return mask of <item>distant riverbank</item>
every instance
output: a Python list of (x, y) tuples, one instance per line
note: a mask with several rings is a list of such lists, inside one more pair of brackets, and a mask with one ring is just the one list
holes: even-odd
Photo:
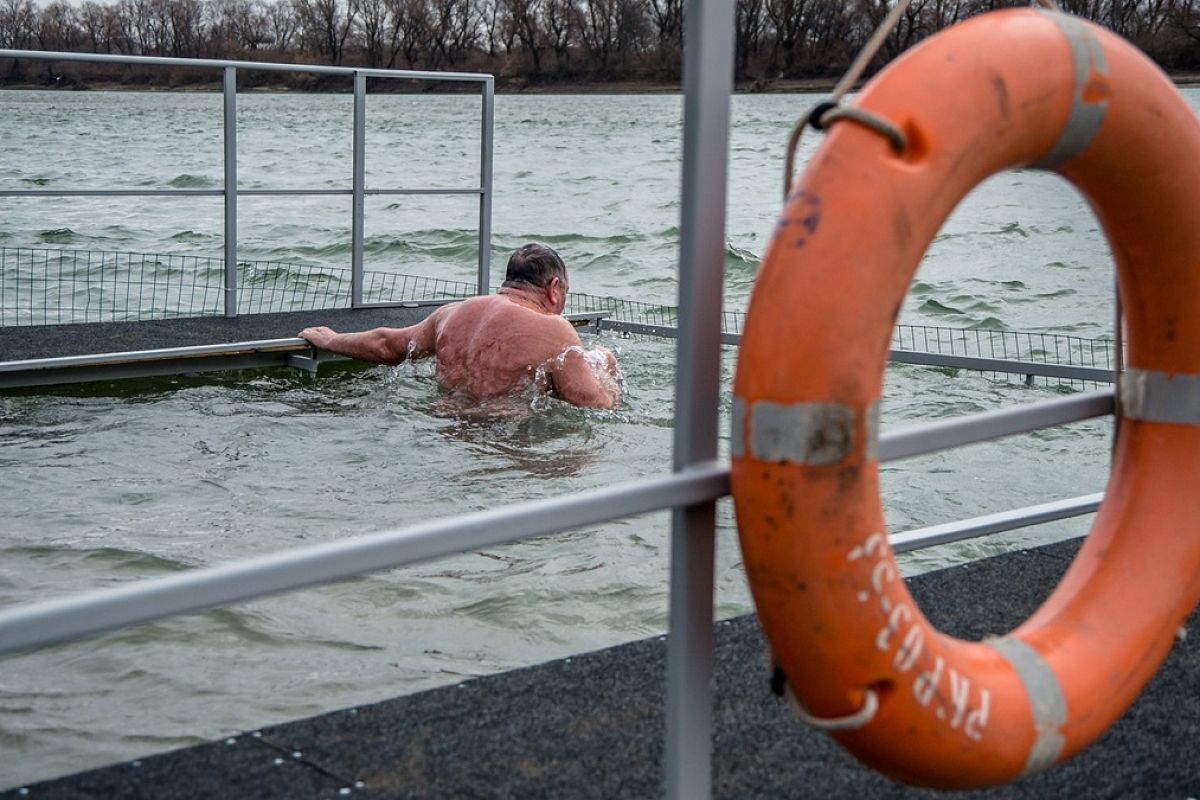
[[(681, 84), (674, 82), (631, 81), (595, 82), (536, 82), (498, 78), (495, 89), (497, 94), (605, 94), (622, 95), (678, 93), (683, 90)], [(136, 82), (98, 81), (68, 82), (27, 81), (0, 85), (0, 89), (23, 90), (183, 92), (221, 92), (222, 84), (218, 81), (201, 81), (167, 85)], [(736, 93), (805, 93), (831, 91), (837, 82), (833, 77), (808, 79), (751, 80), (735, 82), (734, 89)], [(331, 80), (323, 85), (310, 89), (281, 85), (242, 87), (240, 91), (286, 93), (316, 91), (343, 91), (338, 81)], [(387, 88), (375, 83), (370, 86), (371, 93), (421, 93), (428, 90), (425, 83), (419, 88), (403, 87)], [(436, 91), (443, 94), (452, 84), (439, 84)], [(456, 87), (450, 91), (478, 91), (472, 87)], [(1200, 83), (1200, 74), (1194, 77)]]
[[(496, 94), (540, 94), (553, 95), (600, 94), (625, 95), (677, 93), (683, 90), (679, 83), (646, 81), (580, 82), (535, 82), (497, 78)], [(21, 90), (186, 92), (220, 92), (223, 86), (217, 81), (190, 82), (171, 85), (108, 81), (48, 83), (40, 81), (0, 85), (0, 89)], [(810, 93), (831, 92), (836, 85), (838, 79), (826, 77), (806, 79), (747, 80), (735, 82), (734, 93)], [(326, 84), (308, 89), (282, 85), (272, 85), (243, 87), (241, 91), (276, 93), (309, 92), (337, 92), (343, 89), (331, 80)], [(1200, 72), (1168, 73), (1168, 77), (1178, 86), (1200, 86)], [(421, 88), (383, 88), (375, 84), (370, 89), (372, 93), (422, 93), (430, 91), (430, 84), (424, 82)], [(435, 93), (444, 93), (452, 84), (439, 84)], [(450, 91), (476, 91), (475, 87), (456, 87)]]

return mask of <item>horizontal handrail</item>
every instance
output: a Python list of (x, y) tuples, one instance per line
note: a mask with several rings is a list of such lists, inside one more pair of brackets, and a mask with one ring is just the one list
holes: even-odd
[(729, 493), (728, 466), (712, 462), (666, 476), (644, 479), (551, 499), (533, 501), (418, 524), (408, 528), (375, 533), (115, 587), (30, 604), (0, 612), (0, 653), (32, 648), (132, 624), (341, 579), (372, 571), (654, 511), (712, 501)]
[[(0, 189), (0, 197), (122, 197), (126, 196), (189, 197), (213, 197), (226, 195), (225, 189), (34, 189), (10, 190)], [(362, 194), (372, 196), (430, 195), (480, 195), (486, 191), (483, 187), (447, 188), (435, 187), (379, 189), (363, 189)], [(238, 188), (239, 196), (350, 196), (354, 194), (354, 189), (256, 189)]]
[(294, 352), (313, 348), (307, 340), (297, 337), (247, 341), (234, 343), (191, 346), (68, 356), (0, 362), (0, 374), (34, 370), (54, 370), (74, 367), (107, 365), (167, 359), (180, 359), (199, 358), (216, 355), (231, 355), (250, 352)]
[(1103, 492), (1060, 500), (922, 528), (890, 535), (889, 540), (894, 552), (903, 553), (943, 544), (951, 543), (1064, 519), (1095, 512), (1099, 508), (1104, 496)]
[[(75, 367), (121, 364), (171, 359), (183, 360), (219, 355), (234, 355), (253, 352), (295, 352), (312, 350), (313, 346), (307, 339), (297, 337), (282, 338), (140, 350), (66, 356), (8, 361), (0, 361), (0, 373), (36, 370), (51, 370)], [(603, 319), (606, 312), (594, 311), (561, 315), (575, 327), (591, 326)], [(408, 301), (392, 304), (377, 304), (376, 307), (393, 307), (442, 306), (456, 301), (439, 299), (423, 301)]]
[[(1112, 369), (1071, 365), (937, 353), (892, 348), (889, 352), (889, 361), (913, 365), (954, 368), (985, 372), (998, 372), (1040, 377), (1048, 377), (1104, 383), (1113, 383), (1114, 373)], [(621, 332), (668, 338), (677, 338), (679, 334), (678, 327), (618, 320), (605, 320), (601, 328)], [(725, 345), (740, 345), (742, 334), (724, 331), (721, 336), (721, 343)]]
[[(141, 350), (4, 361), (0, 361), (0, 390), (41, 386), (192, 373), (257, 368), (287, 367), (315, 373), (319, 363), (344, 359), (342, 356), (313, 347), (307, 340), (296, 337)], [(605, 312), (595, 311), (562, 315), (577, 329), (592, 330), (604, 318)], [(364, 305), (369, 308), (430, 307), (444, 305), (454, 300), (440, 299)]]
[[(729, 466), (713, 461), (672, 474), (544, 500), (539, 500), (272, 554), (160, 578), (20, 606), (0, 612), (0, 653), (29, 649), (158, 618), (246, 600), (409, 563), (655, 511), (714, 501), (729, 494)], [(1061, 398), (883, 434), (879, 444), (880, 459), (885, 461), (1099, 416), (1112, 411), (1113, 392), (1104, 390), (1077, 397)]]
[(348, 76), (361, 75), (368, 77), (391, 78), (409, 80), (421, 80), (487, 83), (493, 81), (493, 75), (481, 73), (442, 72), (292, 64), (230, 60), (202, 59), (83, 53), (77, 53), (0, 49), (0, 58), (120, 64), (139, 66), (164, 66), (222, 70), (228, 68), (251, 70)]
[(917, 456), (952, 448), (1111, 414), (1115, 407), (1114, 393), (1110, 388), (985, 412), (967, 416), (919, 424), (880, 436), (878, 449), (880, 461), (885, 462)]
[[(602, 325), (602, 329), (641, 335), (647, 335), (673, 339), (678, 338), (679, 334), (679, 328), (672, 326), (633, 322), (621, 320), (605, 320)], [(720, 343), (724, 345), (740, 345), (741, 335), (736, 333), (722, 332)]]
[(985, 372), (999, 372), (1040, 377), (1049, 377), (1105, 383), (1113, 383), (1114, 371), (1110, 369), (1072, 365), (967, 356), (894, 349), (889, 352), (889, 360), (894, 363), (903, 363), (912, 365), (957, 368)]
[(315, 351), (307, 341), (299, 338), (289, 338), (235, 343), (73, 356), (0, 362), (0, 389), (10, 389), (205, 372), (247, 369), (288, 367), (315, 373), (319, 362), (338, 360), (342, 357), (323, 351)]

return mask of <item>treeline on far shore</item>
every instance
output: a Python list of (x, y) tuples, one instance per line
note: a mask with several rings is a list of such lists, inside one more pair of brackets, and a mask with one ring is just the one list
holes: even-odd
[[(188, 58), (205, 58), (400, 69), (489, 72), (497, 76), (499, 88), (548, 87), (630, 81), (662, 86), (679, 85), (685, 0), (111, 0), (57, 0), (41, 7), (28, 0), (0, 0), (0, 48)], [(891, 0), (736, 0), (735, 36), (737, 81), (764, 90), (779, 82), (833, 77), (842, 73), (893, 4)], [(1059, 0), (1063, 10), (1099, 23), (1132, 41), (1167, 70), (1184, 71), (1200, 68), (1200, 0)], [(74, 62), (0, 59), (0, 85), (49, 85), (67, 87), (111, 84), (179, 87), (214, 80), (214, 75), (201, 70), (144, 68)], [(913, 0), (875, 60), (880, 65), (930, 35), (968, 17), (1004, 6), (1028, 6), (1028, 0)], [(258, 73), (242, 77), (243, 83), (321, 89), (321, 80), (294, 73)]]

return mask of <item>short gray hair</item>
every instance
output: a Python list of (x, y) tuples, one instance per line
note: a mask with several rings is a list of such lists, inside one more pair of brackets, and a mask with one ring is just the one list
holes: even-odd
[(515, 250), (508, 261), (504, 283), (505, 287), (526, 285), (538, 288), (545, 288), (553, 278), (557, 277), (562, 281), (566, 281), (566, 265), (556, 251), (545, 245), (538, 243), (528, 243)]

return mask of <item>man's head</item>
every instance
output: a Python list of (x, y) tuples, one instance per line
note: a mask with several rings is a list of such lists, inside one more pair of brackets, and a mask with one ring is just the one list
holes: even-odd
[(535, 291), (548, 293), (549, 297), (556, 309), (556, 313), (561, 313), (564, 307), (568, 290), (567, 270), (561, 257), (550, 247), (537, 243), (529, 243), (515, 250), (508, 261), (503, 287)]

